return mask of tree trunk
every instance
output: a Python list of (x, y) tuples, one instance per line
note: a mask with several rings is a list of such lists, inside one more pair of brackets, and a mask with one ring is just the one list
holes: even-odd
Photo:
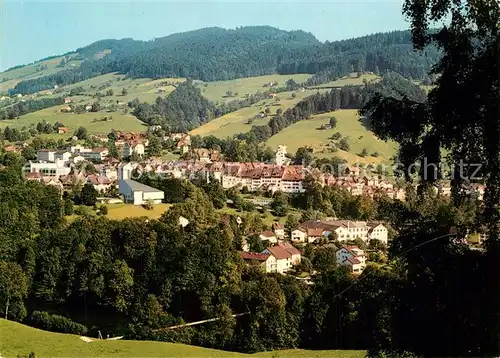
[(8, 318), (8, 312), (10, 300), (8, 299), (7, 299), (5, 311), (5, 320), (9, 319)]

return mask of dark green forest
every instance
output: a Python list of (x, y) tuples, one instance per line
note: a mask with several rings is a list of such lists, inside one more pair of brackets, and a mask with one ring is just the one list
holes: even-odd
[[(207, 28), (168, 36), (150, 41), (136, 41), (131, 39), (115, 40), (103, 40), (77, 50), (79, 55), (75, 58), (85, 59), (79, 68), (66, 70), (50, 75), (23, 81), (8, 91), (12, 94), (37, 92), (46, 89), (78, 82), (97, 75), (113, 72), (118, 72), (133, 78), (187, 77), (207, 81), (224, 80), (277, 73), (284, 74), (294, 74), (299, 73), (320, 74), (313, 83), (317, 84), (319, 78), (327, 79), (340, 77), (352, 72), (370, 71), (383, 74), (389, 71), (394, 71), (406, 77), (422, 79), (439, 57), (439, 53), (435, 47), (429, 46), (423, 54), (413, 50), (410, 31), (398, 31), (376, 34), (349, 40), (321, 43), (312, 34), (301, 31), (285, 31), (265, 26), (243, 27), (232, 30), (217, 28)], [(93, 55), (104, 50), (111, 50), (110, 54), (101, 59), (94, 59)]]

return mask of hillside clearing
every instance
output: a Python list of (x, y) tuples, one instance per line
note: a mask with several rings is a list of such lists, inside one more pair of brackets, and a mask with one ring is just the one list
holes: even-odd
[[(61, 56), (46, 60), (41, 61), (5, 72), (0, 72), (0, 93), (7, 93), (8, 89), (15, 87), (17, 83), (23, 80), (31, 79), (56, 73), (63, 70), (74, 67), (80, 64), (80, 61), (76, 60), (72, 60), (62, 67), (57, 67), (57, 66), (65, 56)], [(40, 66), (47, 66), (47, 69), (40, 69)], [(69, 56), (74, 56), (77, 54), (73, 54)]]
[[(232, 137), (236, 134), (249, 132), (253, 125), (262, 125), (267, 124), (270, 118), (255, 119), (250, 125), (247, 120), (254, 117), (260, 112), (265, 111), (266, 107), (270, 108), (271, 115), (275, 114), (279, 107), (283, 111), (296, 105), (302, 99), (317, 92), (315, 91), (282, 92), (276, 95), (280, 100), (278, 102), (273, 99), (265, 99), (251, 106), (240, 109), (236, 111), (217, 118), (191, 131), (190, 134), (204, 136), (213, 135), (219, 138), (223, 138)], [(292, 98), (292, 93), (295, 93), (296, 97)]]
[(356, 75), (351, 74), (350, 76), (346, 76), (340, 79), (322, 84), (317, 86), (310, 86), (316, 88), (323, 88), (349, 86), (359, 86), (364, 84), (364, 81), (369, 82), (375, 82), (380, 80), (380, 76), (373, 74), (363, 74), (359, 77)]
[[(78, 87), (82, 87), (86, 93), (85, 100), (92, 101), (92, 95), (98, 92), (104, 93), (109, 90), (113, 90), (113, 95), (104, 97), (103, 100), (116, 101), (126, 103), (136, 98), (141, 102), (154, 103), (157, 97), (162, 97), (168, 95), (176, 88), (172, 85), (185, 81), (185, 79), (179, 78), (165, 78), (154, 80), (147, 78), (132, 79), (116, 73), (110, 73), (95, 77), (73, 84), (63, 87), (64, 90)], [(127, 95), (122, 95), (122, 88), (127, 89)]]
[[(40, 121), (45, 120), (49, 123), (54, 123), (58, 121), (64, 124), (69, 130), (66, 137), (71, 136), (78, 127), (83, 126), (87, 129), (89, 133), (98, 134), (107, 134), (113, 129), (125, 131), (144, 131), (146, 128), (144, 124), (131, 114), (124, 114), (121, 112), (91, 112), (79, 114), (71, 113), (64, 113), (60, 111), (64, 106), (60, 105), (33, 112), (19, 117), (19, 119), (0, 121), (0, 128), (4, 129), (7, 125), (12, 128), (18, 128), (34, 126)], [(100, 119), (107, 116), (108, 118), (112, 116), (111, 120), (101, 121)]]
[[(283, 75), (276, 74), (270, 75), (243, 78), (225, 81), (207, 82), (200, 82), (198, 81), (196, 85), (201, 89), (203, 96), (212, 101), (228, 101), (243, 97), (246, 94), (250, 94), (258, 92), (272, 91), (273, 87), (263, 87), (264, 84), (268, 84), (272, 82), (278, 82), (278, 87), (284, 87), (287, 80), (291, 78), (295, 80), (298, 83), (302, 83), (313, 75), (307, 74), (297, 74)], [(234, 97), (226, 97), (226, 94), (229, 90), (233, 93)]]
[(76, 335), (65, 334), (49, 332), (26, 326), (19, 323), (0, 319), (0, 355), (7, 358), (27, 355), (32, 352), (38, 357), (91, 357), (95, 358), (104, 357), (208, 357), (216, 358), (223, 357), (313, 357), (320, 358), (324, 357), (341, 358), (360, 358), (365, 356), (365, 351), (346, 351), (342, 350), (322, 351), (290, 350), (256, 353), (252, 355), (218, 350), (180, 344), (160, 342), (119, 340), (115, 341), (101, 340), (96, 340), (86, 343)]
[[(378, 139), (372, 132), (367, 129), (358, 121), (359, 118), (357, 110), (340, 110), (313, 116), (307, 120), (303, 120), (291, 125), (269, 139), (267, 143), (271, 148), (275, 148), (282, 143), (287, 146), (288, 152), (294, 154), (299, 147), (309, 146), (313, 148), (315, 156), (322, 157), (330, 157), (337, 156), (345, 159), (350, 163), (362, 162), (363, 163), (378, 163), (389, 160), (396, 152), (397, 145), (393, 142), (385, 142)], [(339, 150), (335, 152), (330, 152), (328, 144), (332, 142), (330, 138), (335, 132), (340, 132), (343, 136), (347, 136), (350, 147), (349, 152)], [(333, 115), (337, 120), (337, 125), (335, 129), (321, 130), (317, 129), (323, 124), (326, 124)], [(368, 155), (363, 158), (358, 155), (364, 148), (366, 148)], [(377, 158), (369, 156), (374, 152), (378, 152), (379, 156)]]

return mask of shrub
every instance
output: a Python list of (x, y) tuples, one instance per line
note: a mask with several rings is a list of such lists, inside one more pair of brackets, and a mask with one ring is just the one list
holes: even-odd
[(342, 136), (340, 132), (337, 132), (333, 134), (331, 138), (331, 139), (336, 140), (340, 139)]
[(378, 158), (379, 154), (378, 152), (373, 152), (371, 155), (371, 156), (376, 158), (377, 156)]
[(56, 315), (52, 315), (46, 312), (34, 311), (28, 320), (28, 324), (37, 328), (50, 331), (64, 333), (68, 333), (80, 335), (85, 335), (88, 331), (87, 327), (81, 324), (74, 322), (70, 319), (62, 316)]
[(108, 213), (108, 207), (105, 205), (101, 205), (99, 210), (99, 214), (102, 215), (107, 215)]
[(344, 151), (349, 151), (350, 147), (350, 146), (348, 142), (347, 138), (343, 137), (339, 142), (338, 148)]

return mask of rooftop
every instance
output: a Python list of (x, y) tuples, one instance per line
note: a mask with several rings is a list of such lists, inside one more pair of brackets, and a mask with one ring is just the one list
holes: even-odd
[(152, 187), (151, 187), (133, 180), (127, 179), (122, 181), (127, 184), (132, 190), (133, 191), (152, 192), (160, 192), (162, 191)]
[(239, 251), (239, 253), (240, 257), (244, 260), (249, 260), (266, 261), (270, 255), (266, 253), (259, 253), (251, 252)]

